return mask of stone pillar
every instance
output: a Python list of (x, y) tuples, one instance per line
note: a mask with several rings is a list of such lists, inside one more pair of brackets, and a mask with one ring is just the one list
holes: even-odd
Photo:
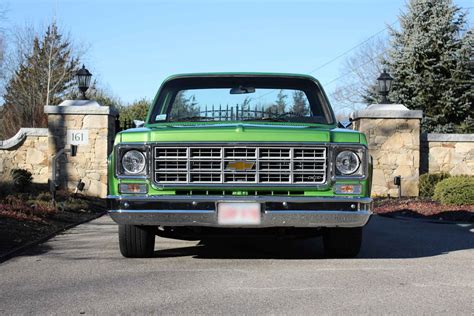
[(79, 180), (85, 183), (83, 194), (91, 196), (103, 197), (107, 196), (107, 158), (112, 149), (115, 132), (115, 119), (117, 114), (115, 110), (106, 106), (100, 106), (97, 102), (88, 100), (66, 100), (58, 106), (45, 105), (44, 110), (48, 117), (48, 127), (50, 134), (48, 145), (48, 153), (51, 165), (53, 156), (62, 149), (70, 149), (70, 144), (77, 144), (77, 155), (73, 158), (69, 152), (62, 156), (58, 163), (58, 178), (62, 187), (74, 190)]
[(402, 196), (418, 196), (419, 192), (418, 188), (420, 168), (420, 123), (422, 116), (422, 111), (416, 110), (410, 110), (400, 104), (374, 104), (365, 109), (351, 113), (350, 117), (353, 122), (353, 128), (366, 134), (369, 147), (369, 151), (373, 159), (373, 173), (372, 196), (398, 196), (398, 187), (394, 185), (394, 176), (401, 176)]

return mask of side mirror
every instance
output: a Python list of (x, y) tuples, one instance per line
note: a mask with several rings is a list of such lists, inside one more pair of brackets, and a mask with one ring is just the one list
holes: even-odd
[(144, 121), (138, 120), (133, 120), (133, 122), (136, 128), (143, 127), (145, 123)]
[(352, 121), (348, 120), (341, 120), (343, 121), (339, 121), (337, 125), (340, 128), (344, 128), (346, 129), (350, 127), (351, 125), (352, 127)]

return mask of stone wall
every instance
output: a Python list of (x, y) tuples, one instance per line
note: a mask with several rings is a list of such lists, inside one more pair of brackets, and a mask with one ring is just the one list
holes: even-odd
[[(79, 144), (76, 158), (66, 153), (59, 162), (59, 180), (62, 185), (74, 190), (80, 178), (85, 183), (84, 194), (103, 197), (107, 195), (107, 158), (112, 149), (115, 132), (115, 112), (108, 107), (101, 106), (93, 101), (66, 101), (59, 106), (45, 106), (45, 111), (48, 115), (48, 128), (23, 128), (11, 139), (0, 141), (0, 179), (9, 177), (11, 169), (20, 168), (29, 170), (33, 175), (33, 182), (46, 183), (51, 176), (52, 157), (61, 149), (69, 149), (70, 145), (66, 140), (67, 130), (88, 130), (88, 144)], [(474, 175), (474, 135), (444, 134), (429, 134), (420, 136), (420, 127), (421, 111), (411, 111), (400, 105), (373, 105), (364, 110), (351, 113), (354, 128), (365, 133), (374, 167), (372, 196), (397, 196), (399, 190), (393, 183), (394, 176), (402, 176), (402, 196), (418, 196), (419, 174), (427, 172), (432, 173), (445, 172), (452, 175), (461, 174)]]
[(44, 128), (23, 128), (14, 136), (7, 140), (0, 141), (0, 180), (6, 180), (10, 179), (10, 170), (18, 168), (25, 169), (31, 172), (33, 176), (33, 182), (38, 183), (47, 183), (49, 174), (48, 157), (48, 130)]
[[(33, 175), (33, 181), (39, 183), (47, 183), (51, 177), (53, 156), (64, 148), (67, 152), (58, 159), (58, 178), (60, 186), (74, 190), (79, 180), (85, 183), (84, 194), (94, 196), (105, 197), (107, 193), (107, 158), (112, 149), (115, 132), (115, 119), (116, 113), (108, 107), (100, 106), (96, 101), (66, 101), (58, 106), (45, 106), (45, 111), (48, 115), (48, 128), (23, 128), (11, 139), (0, 141), (0, 179), (9, 179), (11, 169), (20, 168), (29, 170)], [(87, 144), (79, 144), (76, 157), (72, 157), (68, 151), (70, 147), (67, 137), (67, 130), (78, 130), (87, 131), (88, 135)]]
[(421, 165), (420, 167), (421, 173), (448, 173), (452, 175), (474, 175), (474, 134), (423, 134), (421, 141)]
[(69, 101), (57, 106), (45, 106), (45, 111), (48, 115), (48, 128), (51, 132), (51, 137), (49, 143), (49, 151), (52, 156), (60, 150), (71, 148), (66, 139), (68, 130), (88, 130), (88, 144), (79, 144), (77, 148), (77, 155), (74, 157), (66, 153), (59, 161), (59, 173), (58, 178), (62, 187), (66, 186), (72, 191), (80, 180), (85, 183), (84, 193), (93, 196), (105, 197), (107, 194), (107, 158), (112, 149), (115, 132), (115, 114), (109, 107), (99, 106), (96, 102), (90, 101), (77, 101), (73, 103)]
[(373, 159), (373, 173), (372, 196), (398, 196), (398, 187), (394, 185), (394, 176), (401, 176), (401, 180), (402, 196), (418, 196), (418, 192), (420, 156), (420, 121), (422, 117), (422, 111), (411, 111), (400, 105), (393, 104), (389, 105), (373, 105), (365, 110), (355, 112), (351, 114), (354, 129), (361, 131), (366, 134), (370, 154)]

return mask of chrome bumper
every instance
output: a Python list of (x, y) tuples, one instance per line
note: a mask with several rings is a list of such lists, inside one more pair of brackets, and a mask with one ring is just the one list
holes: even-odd
[(372, 198), (342, 197), (300, 197), (278, 196), (183, 196), (108, 196), (109, 208), (109, 214), (114, 221), (119, 224), (162, 226), (196, 226), (219, 227), (233, 227), (219, 225), (217, 221), (217, 202), (257, 202), (262, 203), (261, 224), (254, 226), (237, 226), (241, 227), (360, 227), (365, 225), (371, 216)]

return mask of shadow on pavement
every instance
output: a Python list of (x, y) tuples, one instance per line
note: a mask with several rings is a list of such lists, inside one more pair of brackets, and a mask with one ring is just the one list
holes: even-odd
[(171, 257), (190, 256), (200, 259), (309, 259), (324, 258), (323, 251), (318, 238), (302, 240), (272, 240), (261, 238), (250, 240), (243, 239), (223, 241), (212, 241), (202, 242), (195, 246), (180, 248), (166, 249), (155, 251), (155, 257)]
[[(474, 224), (438, 224), (412, 219), (397, 219), (378, 216), (374, 216), (364, 230), (363, 244), (358, 259), (396, 259), (429, 257), (462, 250), (474, 249)], [(201, 242), (195, 245), (188, 242), (181, 247), (169, 248), (164, 248), (160, 243), (167, 240), (158, 238), (154, 258), (190, 257), (199, 259), (325, 259), (322, 242), (322, 238), (300, 239), (293, 240), (269, 238), (239, 239), (235, 238), (216, 241)], [(117, 226), (110, 221), (102, 221), (90, 222), (79, 229), (72, 230), (62, 234), (59, 240), (38, 245), (14, 255), (18, 257), (27, 256), (37, 256), (40, 260), (42, 254), (48, 253), (66, 260), (111, 260), (122, 259), (118, 251)], [(99, 255), (95, 250), (104, 248), (114, 242), (113, 252)], [(171, 244), (183, 244), (179, 241)], [(107, 235), (108, 241), (102, 240)]]
[(52, 248), (49, 244), (45, 243), (42, 243), (30, 248), (26, 249), (15, 256), (38, 256), (49, 252), (53, 249)]
[[(380, 259), (417, 258), (435, 256), (459, 250), (474, 249), (474, 233), (472, 224), (461, 225), (451, 224), (440, 224), (410, 220), (401, 220), (375, 216), (365, 228), (362, 248), (358, 258), (363, 259)], [(324, 258), (322, 238), (314, 238), (302, 240), (280, 240), (259, 238), (250, 240), (240, 239), (232, 239), (216, 242), (202, 242), (195, 246), (180, 248), (166, 249), (155, 251), (155, 258), (189, 256), (200, 259), (315, 259)]]

